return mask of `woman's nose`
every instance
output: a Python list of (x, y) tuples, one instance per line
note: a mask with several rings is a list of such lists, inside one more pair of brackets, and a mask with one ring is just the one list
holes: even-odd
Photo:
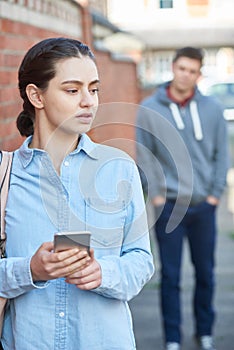
[(94, 105), (94, 98), (89, 92), (89, 91), (87, 92), (83, 92), (81, 97), (80, 104), (83, 107), (89, 106), (89, 107), (93, 105)]

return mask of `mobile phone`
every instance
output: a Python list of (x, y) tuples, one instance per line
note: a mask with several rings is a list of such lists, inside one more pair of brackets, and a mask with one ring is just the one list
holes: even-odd
[(66, 232), (58, 232), (54, 234), (54, 252), (58, 252), (72, 248), (77, 247), (84, 250), (87, 250), (89, 254), (90, 246), (91, 232), (87, 231), (68, 231)]

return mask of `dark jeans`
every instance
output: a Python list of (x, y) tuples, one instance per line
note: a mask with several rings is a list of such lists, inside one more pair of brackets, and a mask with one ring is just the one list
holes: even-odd
[(1, 343), (0, 341), (0, 350), (4, 350)]
[[(185, 237), (187, 237), (190, 250), (191, 259), (195, 272), (195, 285), (194, 290), (193, 305), (195, 324), (195, 331), (196, 335), (211, 335), (214, 318), (214, 311), (212, 306), (214, 287), (214, 255), (216, 236), (215, 211), (216, 207), (204, 202), (195, 206), (189, 207), (185, 215), (175, 229), (170, 233), (165, 233), (167, 224), (174, 206), (174, 202), (169, 201), (165, 205), (156, 223), (155, 228), (158, 243), (161, 262), (161, 308), (166, 342), (181, 342), (181, 315), (180, 292), (180, 280), (183, 242)], [(179, 211), (175, 215), (179, 215)]]

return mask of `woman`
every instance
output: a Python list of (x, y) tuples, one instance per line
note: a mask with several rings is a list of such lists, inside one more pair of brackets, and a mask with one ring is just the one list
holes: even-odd
[[(10, 299), (3, 328), (2, 342), (4, 350), (46, 350), (50, 349), (85, 350), (130, 350), (135, 348), (131, 317), (127, 301), (136, 295), (153, 274), (153, 265), (141, 186), (135, 162), (122, 151), (92, 142), (85, 133), (90, 129), (98, 106), (99, 78), (93, 54), (87, 46), (76, 40), (65, 38), (52, 38), (41, 41), (30, 49), (25, 56), (19, 69), (19, 88), (23, 102), (23, 111), (17, 119), (17, 125), (21, 134), (27, 137), (24, 143), (14, 154), (9, 195), (6, 210), (7, 258), (0, 261), (1, 296)], [(87, 230), (91, 232), (91, 245), (90, 256), (86, 251), (75, 248), (59, 252), (54, 252), (53, 237), (56, 232)]]

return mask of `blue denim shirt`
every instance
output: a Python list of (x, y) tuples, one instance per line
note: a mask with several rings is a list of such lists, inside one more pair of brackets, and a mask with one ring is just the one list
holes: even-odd
[[(14, 153), (9, 195), (6, 210), (7, 258), (0, 261), (0, 277), (1, 283), (0, 296), (10, 299), (5, 319), (2, 338), (4, 350), (60, 350), (128, 350), (135, 349), (132, 321), (127, 301), (136, 296), (152, 275), (154, 270), (150, 247), (146, 216), (140, 180), (135, 162), (123, 152), (117, 149), (93, 143), (86, 135), (82, 135), (77, 148), (65, 158), (61, 166), (60, 177), (56, 172), (46, 151), (28, 148), (30, 138)], [(91, 245), (95, 251), (95, 257), (101, 266), (102, 274), (102, 286), (90, 291), (79, 290), (76, 286), (66, 283), (63, 278), (54, 280), (33, 282), (30, 268), (30, 258), (44, 241), (53, 241), (54, 232), (65, 230), (89, 230), (92, 234)]]

